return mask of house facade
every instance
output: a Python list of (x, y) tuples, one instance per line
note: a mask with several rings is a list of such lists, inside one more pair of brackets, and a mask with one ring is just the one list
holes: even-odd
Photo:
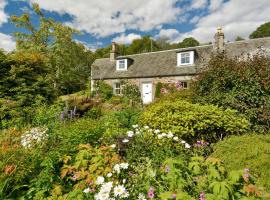
[(130, 55), (122, 56), (117, 54), (117, 48), (115, 42), (112, 43), (112, 49), (110, 54), (110, 58), (97, 59), (92, 65), (91, 80), (91, 87), (93, 88), (95, 81), (102, 80), (112, 86), (115, 94), (121, 94), (121, 80), (125, 79), (136, 85), (140, 88), (143, 103), (146, 104), (153, 101), (155, 92), (156, 85), (158, 82), (180, 84), (184, 88), (188, 88), (191, 80), (206, 66), (212, 54), (218, 52), (225, 51), (230, 56), (244, 56), (255, 53), (260, 49), (270, 49), (270, 37), (232, 42), (225, 43), (224, 34), (219, 27), (215, 35), (213, 44), (193, 47), (176, 49), (154, 52)]

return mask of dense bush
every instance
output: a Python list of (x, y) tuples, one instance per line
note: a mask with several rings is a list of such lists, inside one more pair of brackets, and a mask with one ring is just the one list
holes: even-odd
[(127, 81), (123, 81), (121, 82), (122, 88), (122, 90), (121, 90), (123, 97), (127, 99), (128, 101), (132, 101), (133, 104), (135, 102), (140, 103), (141, 101), (141, 93), (138, 86)]
[(113, 88), (108, 84), (103, 81), (95, 81), (94, 90), (93, 92), (92, 90), (92, 95), (96, 95), (100, 96), (103, 100), (107, 100), (111, 98), (113, 95)]
[(270, 126), (270, 92), (270, 57), (265, 57), (261, 51), (260, 54), (244, 59), (230, 58), (222, 54), (212, 57), (205, 71), (200, 74), (194, 84), (194, 91), (197, 96), (197, 102), (204, 103), (208, 103), (235, 109), (244, 114), (251, 122), (254, 128), (258, 128), (267, 130)]
[(207, 105), (193, 104), (186, 101), (180, 100), (174, 101), (161, 101), (153, 104), (148, 107), (145, 112), (143, 112), (140, 118), (140, 123), (149, 125), (154, 128), (159, 128), (163, 132), (168, 132), (169, 130), (176, 134), (182, 138), (188, 140), (205, 139), (205, 140), (213, 142), (224, 137), (228, 135), (244, 133), (249, 127), (249, 122), (238, 114), (237, 111), (228, 109), (224, 110), (215, 106), (211, 105)]
[[(249, 168), (251, 173), (257, 178), (257, 184), (264, 187), (266, 191), (270, 192), (270, 169), (269, 171), (270, 161), (269, 157), (270, 151), (270, 135), (259, 135), (253, 134), (255, 135), (233, 136), (228, 138), (223, 141), (221, 141), (214, 145), (214, 151), (213, 156), (221, 159), (229, 170), (236, 170), (244, 168)], [(270, 194), (268, 194), (268, 199), (270, 196)]]

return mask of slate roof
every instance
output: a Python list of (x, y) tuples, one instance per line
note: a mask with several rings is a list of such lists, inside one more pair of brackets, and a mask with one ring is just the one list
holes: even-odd
[[(202, 46), (193, 47), (177, 49), (155, 52), (138, 54), (123, 56), (118, 56), (117, 59), (126, 58), (133, 60), (127, 71), (116, 71), (116, 62), (111, 62), (109, 58), (97, 59), (92, 65), (92, 80), (107, 79), (134, 78), (160, 77), (173, 76), (195, 75), (206, 65), (210, 58), (213, 50), (213, 45), (206, 45)], [(225, 46), (226, 52), (231, 56), (239, 56), (242, 54), (246, 54), (255, 50), (261, 47), (266, 48), (270, 48), (270, 37), (266, 37), (268, 38), (263, 38), (226, 43)], [(192, 49), (195, 53), (194, 64), (190, 66), (185, 66), (177, 67), (177, 53), (180, 52), (191, 51)]]

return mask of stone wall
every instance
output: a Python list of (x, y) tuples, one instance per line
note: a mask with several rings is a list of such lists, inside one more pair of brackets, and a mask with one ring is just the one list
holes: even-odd
[(113, 84), (119, 82), (122, 80), (126, 80), (133, 84), (137, 85), (139, 88), (141, 92), (142, 90), (142, 83), (152, 83), (152, 99), (154, 99), (155, 95), (156, 84), (159, 82), (164, 83), (176, 83), (179, 81), (187, 82), (189, 87), (190, 80), (191, 81), (194, 76), (171, 76), (169, 77), (162, 77), (144, 78), (124, 79), (108, 79), (104, 80), (105, 82), (113, 87), (115, 85)]

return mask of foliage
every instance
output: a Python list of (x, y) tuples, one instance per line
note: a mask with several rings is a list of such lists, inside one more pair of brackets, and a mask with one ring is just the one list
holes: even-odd
[(155, 98), (159, 98), (161, 93), (162, 84), (163, 83), (159, 82), (156, 84), (155, 93)]
[(244, 114), (251, 122), (254, 128), (266, 129), (270, 127), (269, 121), (270, 117), (270, 96), (269, 92), (270, 84), (269, 80), (270, 74), (270, 58), (264, 56), (263, 53), (255, 55), (246, 59), (229, 58), (225, 55), (222, 54), (212, 57), (205, 71), (201, 73), (194, 84), (193, 90), (197, 97), (197, 102), (204, 103), (208, 103), (235, 109)]
[(200, 44), (197, 40), (192, 37), (188, 37), (190, 38), (185, 38), (183, 41), (178, 44), (179, 48), (183, 48), (190, 47), (199, 46)]
[(214, 149), (213, 156), (221, 159), (229, 170), (236, 170), (244, 168), (249, 168), (251, 173), (256, 177), (257, 181), (256, 180), (257, 185), (265, 187), (265, 191), (270, 191), (270, 183), (269, 178), (270, 174), (269, 169), (270, 163), (268, 158), (270, 150), (270, 135), (266, 135), (250, 134), (252, 135), (237, 136), (233, 136), (228, 138), (223, 141), (221, 141), (214, 145)]
[(127, 81), (122, 81), (121, 83), (122, 87), (122, 91), (121, 91), (124, 98), (127, 98), (129, 101), (136, 102), (140, 103), (141, 101), (141, 93), (137, 85), (131, 83)]
[(95, 90), (93, 92), (92, 90), (92, 95), (96, 95), (100, 96), (102, 100), (106, 100), (110, 99), (113, 95), (113, 89), (110, 85), (103, 81), (95, 81), (95, 85), (94, 86)]
[(254, 32), (250, 34), (249, 38), (253, 39), (255, 38), (270, 37), (270, 22), (267, 22), (263, 24), (258, 27)]
[(143, 124), (149, 124), (151, 127), (158, 128), (163, 132), (167, 132), (170, 130), (175, 133), (182, 138), (187, 140), (202, 139), (213, 142), (223, 138), (228, 135), (244, 133), (249, 127), (249, 122), (244, 118), (239, 116), (239, 114), (234, 110), (229, 109), (223, 110), (222, 109), (212, 105), (207, 105), (193, 104), (186, 101), (181, 100), (177, 100), (173, 102), (167, 101), (161, 101), (153, 104), (149, 106), (145, 112), (143, 112), (140, 118), (140, 122)]
[(47, 58), (46, 62), (46, 66), (49, 70), (45, 76), (53, 81), (53, 85), (58, 95), (74, 92), (85, 88), (90, 72), (90, 66), (93, 61), (93, 56), (91, 52), (86, 49), (83, 45), (78, 43), (73, 40), (73, 34), (79, 33), (76, 30), (58, 23), (51, 19), (47, 19), (41, 11), (38, 4), (33, 4), (33, 9), (38, 21), (39, 27), (33, 24), (29, 13), (24, 13), (20, 16), (12, 16), (11, 19), (16, 27), (23, 29), (21, 32), (16, 32), (15, 35), (18, 51), (24, 51), (37, 52)]
[(1, 199), (5, 199), (5, 197), (11, 198), (15, 198), (21, 195), (25, 192), (29, 185), (31, 181), (39, 172), (39, 167), (43, 159), (42, 146), (38, 146), (34, 149), (30, 148), (26, 149), (21, 146), (21, 135), (22, 133), (14, 129), (9, 129), (1, 133), (0, 143), (1, 147), (0, 154), (0, 169), (2, 173), (0, 173), (0, 195)]
[(240, 36), (237, 36), (235, 39), (235, 41), (239, 41), (246, 40)]

